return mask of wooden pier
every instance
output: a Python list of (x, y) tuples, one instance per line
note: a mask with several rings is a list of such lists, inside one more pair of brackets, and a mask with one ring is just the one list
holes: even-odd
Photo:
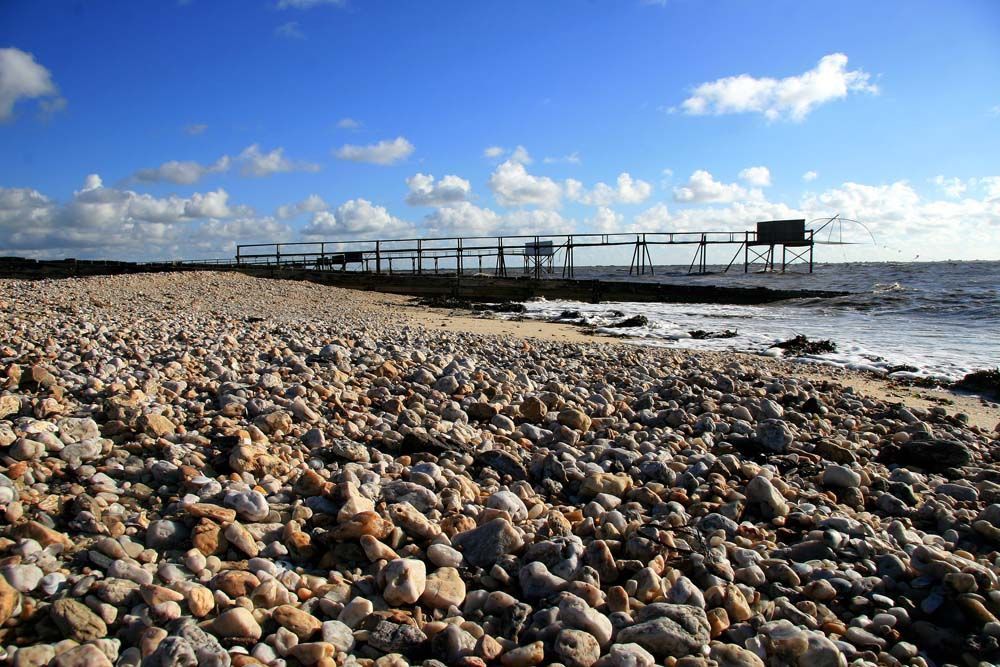
[(766, 271), (777, 270), (777, 248), (781, 251), (780, 271), (784, 272), (794, 263), (806, 264), (810, 273), (813, 269), (814, 231), (805, 229), (805, 220), (759, 221), (755, 231), (662, 232), (603, 234), (536, 235), (417, 238), (373, 240), (243, 244), (237, 246), (236, 265), (241, 266), (282, 266), (322, 271), (353, 271), (391, 275), (405, 273), (416, 275), (450, 273), (461, 275), (471, 272), (499, 277), (526, 275), (539, 279), (559, 273), (562, 279), (575, 278), (576, 253), (590, 249), (625, 247), (632, 248), (629, 275), (654, 274), (653, 249), (663, 246), (695, 246), (695, 253), (688, 269), (688, 274), (705, 274), (708, 266), (707, 254), (709, 246), (737, 246), (736, 253), (726, 267), (728, 273), (742, 253), (744, 273), (759, 265)]

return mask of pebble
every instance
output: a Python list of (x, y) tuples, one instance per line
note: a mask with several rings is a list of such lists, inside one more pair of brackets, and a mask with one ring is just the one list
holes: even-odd
[(220, 637), (259, 639), (262, 633), (262, 629), (250, 611), (242, 607), (233, 607), (221, 613), (213, 621), (211, 625), (213, 633)]
[(0, 572), (9, 584), (16, 590), (22, 593), (28, 593), (36, 589), (45, 575), (43, 571), (35, 565), (31, 564), (24, 564), (22, 565), (9, 565), (4, 567)]
[(387, 603), (393, 606), (412, 605), (423, 595), (427, 584), (426, 567), (423, 561), (412, 559), (395, 559), (387, 564), (383, 572), (385, 583), (383, 591), (383, 597)]
[(0, 537), (0, 643), (13, 665), (375, 665), (540, 665), (722, 667), (969, 664), (1000, 662), (1000, 577), (995, 552), (1000, 543), (1000, 470), (993, 454), (996, 438), (942, 409), (902, 408), (833, 383), (806, 380), (769, 359), (607, 344), (583, 345), (425, 329), (368, 295), (303, 283), (194, 272), (33, 282), (0, 281), (0, 316), (6, 336), (0, 349), (0, 500), (7, 526)]

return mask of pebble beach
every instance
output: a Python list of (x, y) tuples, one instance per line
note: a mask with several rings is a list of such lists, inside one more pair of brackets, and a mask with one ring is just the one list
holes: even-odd
[(206, 272), (0, 283), (0, 661), (21, 666), (408, 666), (724, 667), (983, 666), (1000, 662), (1000, 435), (995, 412), (972, 419), (953, 404), (905, 403), (768, 359), (591, 341), (576, 333), (536, 338), (490, 321), (473, 331), (447, 325), (443, 315), (416, 317), (401, 299), (303, 283)]

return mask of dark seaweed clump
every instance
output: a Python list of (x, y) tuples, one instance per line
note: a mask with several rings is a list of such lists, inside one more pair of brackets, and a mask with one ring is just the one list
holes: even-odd
[(461, 309), (477, 311), (489, 311), (501, 313), (526, 313), (526, 308), (523, 304), (515, 302), (503, 302), (491, 303), (477, 302), (470, 299), (446, 296), (425, 297), (417, 301), (418, 305), (437, 308), (444, 308)]
[(818, 354), (831, 353), (836, 351), (836, 344), (829, 340), (811, 340), (803, 335), (798, 335), (793, 338), (776, 344), (771, 346), (783, 349), (787, 352), (795, 355), (808, 354)]
[(989, 395), (1000, 398), (1000, 368), (978, 370), (967, 374), (959, 381), (955, 383), (954, 388)]
[(634, 316), (619, 322), (608, 325), (613, 328), (626, 328), (646, 326), (649, 322), (647, 318), (643, 315), (636, 315)]
[(688, 332), (692, 339), (700, 340), (709, 339), (719, 339), (732, 338), (738, 336), (738, 331), (725, 329), (725, 330), (717, 332), (713, 332), (702, 330), (694, 330)]

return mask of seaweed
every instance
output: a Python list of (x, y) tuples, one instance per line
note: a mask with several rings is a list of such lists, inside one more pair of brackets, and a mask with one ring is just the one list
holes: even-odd
[(738, 330), (725, 330), (718, 332), (711, 332), (703, 330), (693, 330), (688, 332), (692, 339), (700, 340), (709, 339), (719, 339), (732, 338), (738, 336)]
[(480, 302), (465, 298), (445, 296), (433, 296), (417, 300), (418, 305), (436, 308), (444, 308), (461, 309), (477, 311), (488, 311), (500, 313), (523, 313), (527, 310), (523, 303), (507, 301), (492, 303)]
[(800, 334), (791, 339), (771, 345), (772, 348), (776, 347), (784, 350), (789, 353), (798, 355), (805, 354), (818, 354), (831, 353), (836, 351), (836, 344), (829, 340), (810, 340), (805, 336)]
[(626, 328), (646, 326), (649, 322), (645, 316), (640, 314), (618, 322), (609, 325), (609, 327), (616, 328)]
[(978, 370), (967, 374), (960, 380), (953, 385), (953, 388), (963, 390), (989, 395), (1000, 398), (1000, 366), (999, 368)]

